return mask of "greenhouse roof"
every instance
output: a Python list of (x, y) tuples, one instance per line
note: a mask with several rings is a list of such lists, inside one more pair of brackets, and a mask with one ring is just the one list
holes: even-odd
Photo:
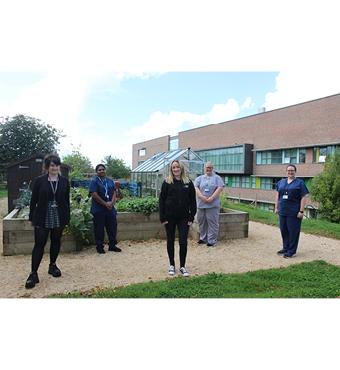
[(203, 162), (198, 155), (189, 149), (180, 149), (167, 152), (163, 152), (156, 154), (135, 168), (132, 172), (157, 172), (162, 169), (174, 160), (179, 159), (184, 154), (189, 152), (191, 158), (193, 157), (198, 161)]

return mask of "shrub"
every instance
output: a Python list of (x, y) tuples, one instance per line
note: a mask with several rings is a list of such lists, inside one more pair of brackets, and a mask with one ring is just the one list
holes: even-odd
[(88, 190), (80, 188), (71, 188), (70, 201), (71, 205), (70, 218), (70, 222), (66, 229), (70, 233), (74, 236), (77, 242), (82, 245), (86, 245), (93, 244), (94, 240), (92, 224), (92, 214), (90, 213), (91, 203), (90, 199), (88, 196)]
[(132, 198), (127, 197), (129, 198), (124, 198), (120, 200), (117, 204), (116, 209), (117, 207), (117, 211), (124, 212), (138, 212), (146, 214), (144, 215), (148, 215), (153, 212), (157, 212), (159, 208), (159, 202), (158, 198), (154, 197)]
[(319, 210), (322, 215), (328, 220), (332, 222), (339, 223), (340, 221), (340, 153), (339, 151), (332, 155), (327, 156), (323, 172), (313, 179), (311, 189), (310, 189), (313, 200), (316, 200), (320, 204)]

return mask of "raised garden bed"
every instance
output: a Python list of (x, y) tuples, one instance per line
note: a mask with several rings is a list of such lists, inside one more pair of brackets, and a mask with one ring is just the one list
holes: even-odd
[[(148, 215), (137, 212), (118, 212), (117, 216), (118, 224), (118, 230), (117, 237), (118, 241), (131, 240), (166, 239), (164, 226), (159, 221), (159, 215), (157, 211)], [(19, 210), (15, 209), (3, 219), (3, 255), (31, 254), (34, 242), (33, 228), (26, 217), (20, 217)], [(220, 223), (219, 240), (234, 239), (248, 237), (248, 226), (249, 218), (248, 213), (244, 212), (227, 209), (223, 209), (220, 215)], [(67, 234), (63, 236), (61, 252), (74, 252), (82, 249), (82, 245), (78, 244), (72, 235)], [(198, 224), (196, 220), (190, 229), (190, 237), (198, 240)], [(50, 249), (47, 244), (46, 253)]]

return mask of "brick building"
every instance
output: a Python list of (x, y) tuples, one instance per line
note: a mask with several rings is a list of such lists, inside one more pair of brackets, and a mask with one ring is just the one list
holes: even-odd
[[(217, 124), (213, 124), (181, 132), (175, 137), (165, 136), (133, 145), (133, 168), (156, 153), (178, 148), (183, 149), (189, 147), (199, 154), (204, 161), (210, 160), (214, 165), (214, 170), (224, 178), (228, 197), (251, 202), (256, 201), (261, 208), (272, 209), (274, 204), (275, 186), (278, 180), (285, 176), (285, 169), (288, 163), (296, 164), (298, 169), (297, 176), (304, 179), (308, 187), (312, 178), (321, 172), (326, 156), (340, 147), (340, 94), (318, 99)], [(309, 208), (313, 209), (313, 203), (309, 201)]]

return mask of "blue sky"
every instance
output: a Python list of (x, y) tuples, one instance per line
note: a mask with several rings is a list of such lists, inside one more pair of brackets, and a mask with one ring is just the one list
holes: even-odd
[(265, 103), (265, 94), (270, 91), (274, 91), (276, 73), (237, 73), (209, 72), (173, 72), (175, 73), (154, 74), (146, 78), (132, 77), (121, 81), (119, 86), (110, 90), (110, 78), (96, 84), (86, 99), (85, 105), (80, 119), (95, 121), (99, 130), (107, 130), (109, 125), (114, 124), (126, 128), (131, 128), (147, 121), (152, 113), (158, 111), (165, 113), (172, 111), (189, 112), (201, 115), (209, 111), (214, 104), (225, 104), (229, 98), (233, 98), (239, 102), (243, 102), (248, 97), (252, 97), (253, 104), (246, 112), (240, 112), (237, 116), (252, 114)]
[(80, 147), (81, 152), (89, 158), (95, 166), (108, 154), (122, 159), (131, 166), (132, 152), (132, 144), (166, 135), (175, 135), (181, 131), (209, 124), (214, 124), (258, 113), (260, 108), (265, 107), (267, 111), (340, 92), (339, 80), (315, 76), (314, 80), (335, 81), (334, 85), (327, 83), (321, 87), (317, 84), (312, 89), (307, 82), (309, 75), (298, 72), (287, 71), (271, 72), (171, 72), (139, 73), (135, 72), (121, 73), (113, 72), (54, 71), (45, 73), (5, 72), (0, 73), (0, 116), (26, 114), (37, 118), (62, 130), (66, 136), (61, 142), (59, 149), (62, 156), (71, 153), (73, 147)]

